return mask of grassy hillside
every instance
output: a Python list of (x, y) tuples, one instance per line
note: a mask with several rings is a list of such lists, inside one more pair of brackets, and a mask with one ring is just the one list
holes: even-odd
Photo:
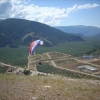
[(99, 100), (100, 96), (100, 86), (99, 81), (80, 79), (73, 79), (65, 77), (59, 76), (53, 76), (55, 75), (47, 76), (34, 76), (14, 75), (4, 74), (0, 74), (0, 100), (34, 100), (32, 99), (37, 100)]
[(13, 19), (8, 19), (0, 21), (0, 46), (2, 47), (8, 45), (12, 47), (16, 47), (18, 45), (23, 45), (21, 44), (29, 45), (29, 43), (30, 43), (34, 40), (39, 39), (43, 39), (45, 43), (46, 46), (50, 46), (51, 44), (55, 45), (61, 43), (69, 41), (82, 41), (83, 39), (79, 36), (72, 35), (61, 31), (62, 30), (59, 30), (53, 27), (48, 26), (48, 25), (33, 21), (30, 21), (21, 19), (17, 19), (11, 18)]

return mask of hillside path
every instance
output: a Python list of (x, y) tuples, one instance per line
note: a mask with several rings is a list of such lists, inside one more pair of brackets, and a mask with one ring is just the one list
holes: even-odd
[(12, 67), (16, 67), (8, 64), (7, 64), (0, 62), (1, 65)]

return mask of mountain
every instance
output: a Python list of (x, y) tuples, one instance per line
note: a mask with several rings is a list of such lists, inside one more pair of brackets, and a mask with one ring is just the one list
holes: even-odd
[(72, 35), (64, 32), (53, 27), (51, 27), (45, 24), (33, 21), (30, 21), (21, 19), (17, 19), (11, 18), (12, 19), (8, 19), (0, 21), (0, 47), (2, 47), (8, 45), (14, 46), (15, 45), (20, 45), (25, 44), (29, 45), (29, 43), (30, 43), (34, 40), (39, 39), (43, 39), (45, 43), (46, 46), (51, 46), (51, 45), (53, 46), (58, 44), (61, 43), (69, 41), (83, 41), (83, 39), (79, 36)]
[(100, 34), (100, 28), (95, 27), (91, 26), (75, 25), (77, 26), (55, 26), (53, 27), (61, 30), (61, 31), (73, 34), (74, 34), (78, 35), (77, 34), (81, 35), (81, 34), (87, 37), (90, 36), (95, 36), (99, 34)]
[(100, 38), (100, 34), (98, 34), (94, 37), (96, 38)]

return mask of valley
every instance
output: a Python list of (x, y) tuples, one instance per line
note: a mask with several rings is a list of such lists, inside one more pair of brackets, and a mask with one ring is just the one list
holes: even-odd
[(100, 100), (100, 16), (100, 1), (98, 0), (40, 0), (0, 0), (0, 100)]

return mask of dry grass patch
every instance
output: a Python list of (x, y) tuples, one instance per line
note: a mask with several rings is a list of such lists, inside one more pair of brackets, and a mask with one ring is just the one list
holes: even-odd
[(52, 59), (56, 59), (63, 58), (70, 58), (72, 56), (70, 55), (58, 52), (48, 52), (48, 53)]
[(48, 55), (47, 57), (46, 53), (42, 53), (44, 54), (34, 54), (33, 56), (29, 56), (29, 60), (32, 62), (40, 60), (47, 60), (48, 59)]
[(28, 100), (32, 98), (35, 98), (35, 100), (79, 100), (99, 100), (100, 96), (100, 81), (93, 80), (77, 79), (72, 79), (65, 77), (52, 75), (50, 76), (27, 76), (21, 75), (23, 76), (18, 75), (14, 75), (0, 74), (0, 100)]
[(92, 61), (91, 63), (95, 64), (100, 65), (100, 59), (98, 60)]
[(81, 63), (73, 59), (69, 59), (65, 60), (59, 60), (55, 61), (56, 65), (60, 67), (65, 68), (76, 70), (77, 70), (77, 66), (79, 66), (83, 64), (84, 63)]

